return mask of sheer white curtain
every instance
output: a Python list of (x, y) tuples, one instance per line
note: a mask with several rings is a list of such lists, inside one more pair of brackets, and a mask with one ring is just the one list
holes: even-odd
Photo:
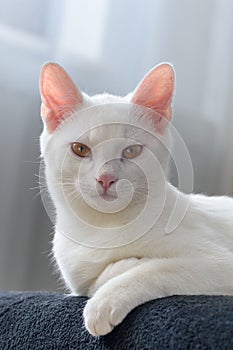
[(52, 289), (56, 286), (49, 267), (48, 248), (48, 242), (51, 237), (51, 225), (44, 211), (39, 198), (33, 199), (38, 191), (29, 189), (37, 185), (37, 179), (33, 174), (38, 174), (39, 136), (41, 129), (39, 114), (40, 104), (38, 86), (38, 77), (41, 64), (48, 59), (53, 49), (54, 43), (50, 26), (51, 16), (54, 12), (52, 1), (49, 9), (46, 1), (32, 2), (25, 0), (0, 0), (0, 45), (1, 49), (0, 62), (0, 117), (1, 122), (0, 155), (1, 162), (0, 179), (0, 289)]
[[(232, 101), (233, 85), (233, 24), (231, 16), (233, 12), (233, 4), (231, 0), (189, 0), (148, 0), (142, 1), (126, 0), (57, 0), (34, 2), (27, 0), (0, 0), (0, 109), (1, 127), (0, 150), (1, 163), (0, 200), (0, 288), (11, 289), (54, 289), (56, 285), (49, 266), (48, 252), (52, 229), (38, 197), (33, 201), (35, 193), (28, 189), (37, 185), (33, 173), (38, 173), (38, 164), (29, 163), (37, 160), (39, 153), (39, 145), (38, 138), (41, 131), (39, 108), (38, 76), (42, 63), (49, 60), (54, 60), (62, 64), (71, 74), (81, 89), (90, 94), (103, 91), (107, 91), (118, 94), (128, 93), (152, 66), (162, 61), (168, 61), (174, 64), (177, 75), (177, 83), (174, 106), (174, 123), (186, 142), (194, 165), (195, 191), (212, 194), (233, 193), (233, 166), (232, 155), (233, 105)], [(175, 172), (170, 176), (175, 182)]]
[[(196, 192), (203, 192), (211, 194), (233, 193), (231, 144), (231, 125), (233, 117), (232, 99), (233, 71), (233, 23), (231, 19), (233, 4), (230, 0), (219, 1), (215, 0), (197, 1), (147, 0), (142, 3), (131, 0), (100, 0), (95, 3), (98, 9), (97, 15), (95, 19), (96, 8), (91, 1), (76, 1), (63, 2), (64, 16), (55, 57), (69, 68), (82, 88), (91, 93), (102, 90), (123, 94), (132, 90), (144, 74), (154, 65), (162, 61), (169, 61), (174, 64), (177, 75), (177, 83), (174, 107), (175, 115), (174, 122), (187, 143), (194, 165), (195, 182), (194, 187)], [(83, 13), (83, 20), (79, 22), (79, 13)]]

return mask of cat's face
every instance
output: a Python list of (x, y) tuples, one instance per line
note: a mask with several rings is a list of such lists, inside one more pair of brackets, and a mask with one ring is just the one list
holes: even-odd
[(65, 72), (58, 65), (50, 64), (44, 67), (42, 71), (41, 87), (42, 101), (42, 117), (44, 121), (44, 130), (41, 137), (41, 148), (46, 166), (46, 175), (49, 189), (56, 206), (59, 201), (76, 211), (82, 208), (91, 208), (101, 214), (115, 214), (133, 207), (145, 202), (149, 191), (148, 181), (154, 186), (155, 194), (160, 192), (163, 182), (168, 157), (169, 137), (167, 122), (171, 117), (171, 99), (173, 91), (173, 72), (171, 67), (167, 65), (159, 66), (147, 76), (137, 88), (133, 94), (124, 98), (107, 95), (98, 95), (91, 98), (79, 91)]

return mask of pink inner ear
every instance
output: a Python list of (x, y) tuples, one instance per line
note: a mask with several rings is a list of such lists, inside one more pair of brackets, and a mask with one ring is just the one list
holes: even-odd
[[(163, 64), (154, 68), (142, 81), (135, 90), (132, 97), (131, 102), (144, 107), (150, 108), (160, 115), (166, 118), (166, 120), (170, 120), (172, 116), (171, 110), (171, 106), (172, 98), (174, 90), (174, 72), (172, 67), (168, 64)], [(156, 118), (155, 123), (158, 124), (163, 118)]]
[(41, 114), (46, 123), (49, 132), (53, 132), (65, 117), (67, 115), (71, 112), (74, 112), (78, 104), (81, 104), (83, 99), (81, 92), (77, 88), (72, 80), (62, 67), (57, 64), (53, 63), (49, 63), (44, 65), (42, 69), (40, 83), (40, 88), (42, 103), (41, 110)]

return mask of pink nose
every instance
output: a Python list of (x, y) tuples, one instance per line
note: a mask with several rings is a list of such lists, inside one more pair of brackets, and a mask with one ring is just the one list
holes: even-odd
[(96, 180), (99, 182), (104, 189), (106, 191), (111, 185), (117, 181), (117, 179), (115, 175), (109, 174), (103, 174), (99, 176), (98, 176)]

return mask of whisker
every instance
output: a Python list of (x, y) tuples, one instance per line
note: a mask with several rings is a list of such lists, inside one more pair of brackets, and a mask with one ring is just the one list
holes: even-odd
[(42, 176), (43, 175), (33, 174), (35, 177), (41, 178), (46, 180), (46, 177)]
[(48, 189), (43, 189), (37, 193), (33, 198), (33, 200), (34, 200), (40, 196), (42, 194), (48, 191), (46, 190)]
[(25, 163), (30, 163), (35, 164), (39, 164), (42, 162), (38, 160), (39, 161), (29, 161), (25, 160), (25, 161), (22, 162)]

